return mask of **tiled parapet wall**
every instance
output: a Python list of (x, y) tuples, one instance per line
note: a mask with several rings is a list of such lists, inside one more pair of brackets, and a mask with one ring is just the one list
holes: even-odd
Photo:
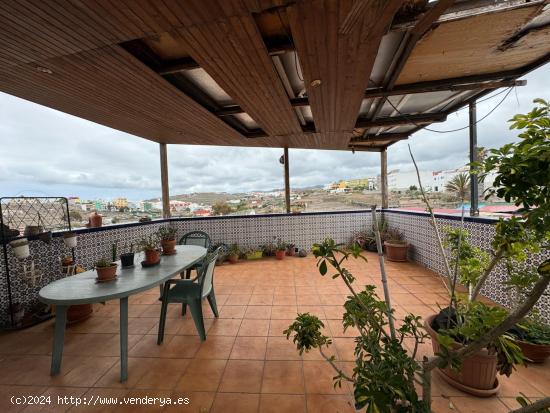
[[(382, 213), (389, 226), (399, 229), (410, 244), (409, 253), (409, 258), (426, 267), (440, 274), (444, 274), (444, 262), (440, 253), (435, 232), (431, 224), (431, 219), (427, 213), (412, 212), (393, 210), (386, 210)], [(508, 278), (503, 265), (499, 265), (493, 271), (481, 293), (496, 302), (510, 309), (515, 306), (516, 299), (513, 294), (505, 289), (504, 283)], [(465, 221), (465, 229), (469, 231), (472, 244), (481, 248), (486, 251), (491, 251), (491, 242), (494, 236), (497, 220), (466, 216)], [(461, 227), (460, 217), (436, 214), (436, 219), (439, 231), (443, 238), (446, 229)], [(537, 307), (546, 321), (550, 324), (550, 287), (539, 302)], [(529, 256), (528, 263), (537, 263), (550, 256), (550, 252), (546, 251), (541, 254)]]
[[(329, 236), (340, 242), (347, 243), (355, 232), (371, 227), (371, 211), (352, 211), (348, 212), (297, 214), (279, 214), (255, 216), (236, 216), (162, 220), (139, 224), (124, 224), (92, 229), (77, 230), (78, 242), (75, 253), (77, 263), (90, 270), (99, 258), (111, 258), (111, 245), (118, 240), (119, 252), (131, 243), (136, 244), (139, 239), (156, 231), (159, 227), (170, 223), (178, 228), (178, 239), (186, 232), (193, 230), (202, 230), (211, 236), (213, 243), (236, 243), (243, 247), (256, 247), (272, 241), (274, 237), (280, 237), (283, 241), (294, 244), (299, 248), (304, 248), (309, 251), (313, 243), (318, 242)], [(28, 309), (37, 303), (38, 292), (41, 287), (54, 280), (64, 277), (61, 271), (60, 261), (63, 256), (70, 255), (70, 250), (65, 247), (60, 233), (55, 235), (50, 245), (38, 240), (30, 241), (31, 257), (27, 260), (34, 260), (36, 267), (44, 273), (42, 280), (33, 287), (23, 279), (22, 263), (13, 255), (12, 249), (8, 247), (8, 254), (13, 302), (20, 302)], [(8, 293), (3, 256), (0, 262), (0, 326), (8, 323)]]

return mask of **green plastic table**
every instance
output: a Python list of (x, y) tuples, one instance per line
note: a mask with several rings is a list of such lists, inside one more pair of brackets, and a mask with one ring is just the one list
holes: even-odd
[(120, 332), (121, 382), (126, 381), (128, 377), (128, 297), (155, 287), (179, 274), (203, 259), (207, 253), (206, 249), (200, 246), (182, 245), (176, 247), (177, 254), (170, 256), (162, 256), (160, 265), (143, 269), (139, 261), (140, 254), (136, 254), (134, 267), (122, 269), (119, 262), (116, 280), (104, 283), (96, 283), (97, 272), (93, 270), (55, 281), (42, 288), (39, 293), (39, 299), (44, 303), (56, 305), (56, 314), (50, 375), (54, 376), (60, 372), (68, 307), (72, 305), (104, 302), (109, 300), (120, 299)]

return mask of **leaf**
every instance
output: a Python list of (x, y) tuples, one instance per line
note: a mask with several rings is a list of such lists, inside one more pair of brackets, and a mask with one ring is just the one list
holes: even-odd
[(319, 268), (320, 274), (324, 276), (327, 272), (328, 270), (327, 266), (326, 261), (323, 260), (319, 266)]

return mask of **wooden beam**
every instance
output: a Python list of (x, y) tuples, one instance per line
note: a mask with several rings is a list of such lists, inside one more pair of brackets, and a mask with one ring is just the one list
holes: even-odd
[(368, 143), (385, 142), (389, 141), (394, 142), (408, 139), (410, 135), (407, 131), (403, 133), (383, 133), (376, 135), (371, 134), (360, 137), (356, 137), (351, 139), (350, 143)]
[(387, 149), (383, 149), (380, 154), (381, 164), (381, 205), (383, 209), (387, 209), (389, 204), (388, 199), (388, 181), (387, 174), (388, 176), (387, 165)]
[[(461, 20), (485, 14), (508, 11), (544, 4), (546, 0), (533, 0), (529, 1), (523, 0), (468, 0), (464, 1), (457, 1), (457, 4), (451, 7), (434, 22), (438, 24)], [(407, 30), (414, 26), (419, 20), (419, 16), (414, 16), (413, 18), (397, 21), (392, 24), (391, 31), (402, 31)]]
[[(491, 90), (506, 87), (526, 86), (527, 80), (500, 80), (503, 76), (498, 73), (492, 74), (479, 76), (435, 81), (422, 82), (404, 85), (397, 85), (391, 90), (387, 90), (383, 88), (371, 89), (365, 91), (364, 98), (368, 99), (389, 96), (405, 95), (434, 92), (446, 91)], [(219, 117), (229, 116), (245, 112), (239, 105), (231, 105), (220, 108), (215, 114)], [(291, 106), (296, 107), (300, 107), (309, 106), (309, 101), (307, 97), (296, 97), (290, 99)], [(498, 79), (488, 81), (482, 79)]]
[[(397, 85), (391, 91), (383, 88), (371, 89), (366, 91), (364, 97), (368, 99), (391, 96), (414, 94), (447, 91), (451, 91), (496, 89), (504, 87), (526, 86), (527, 80), (499, 80), (487, 81), (483, 80), (479, 81), (466, 81), (466, 83), (460, 80), (449, 79), (444, 81), (434, 81), (422, 82), (405, 85)], [(484, 76), (491, 79), (503, 79), (498, 73)]]
[(289, 154), (288, 147), (284, 147), (284, 172), (285, 194), (285, 200), (286, 212), (289, 213), (291, 212), (290, 193), (290, 189), (289, 166)]
[(163, 218), (170, 218), (171, 214), (170, 211), (169, 188), (168, 170), (167, 151), (167, 146), (164, 142), (159, 144), (160, 152), (160, 163), (161, 175), (162, 197), (162, 206)]
[(368, 4), (367, 0), (356, 0), (351, 9), (348, 13), (344, 21), (341, 25), (339, 31), (340, 34), (345, 35), (349, 34), (353, 28), (362, 18), (367, 9)]
[(373, 120), (363, 118), (359, 118), (356, 123), (356, 128), (384, 127), (402, 125), (409, 125), (428, 124), (438, 122), (443, 122), (447, 119), (447, 114), (436, 113), (434, 114), (425, 114), (405, 115), (381, 118)]
[[(475, 168), (471, 165), (478, 161), (477, 131), (477, 121), (476, 102), (474, 101), (469, 104), (469, 133), (470, 169), (470, 174)], [(478, 180), (476, 175), (470, 175), (470, 216), (479, 216)]]
[[(339, 34), (340, 25), (351, 10), (353, 5), (352, 1), (299, 1), (287, 8), (290, 26), (303, 74), (310, 105), (317, 132), (351, 131), (357, 118), (363, 97), (364, 91), (368, 88), (370, 74), (381, 42), (402, 2), (391, 0), (383, 1), (367, 0), (365, 12), (347, 35)], [(344, 141), (338, 143), (346, 148), (348, 141)]]
[[(190, 70), (201, 68), (201, 66), (192, 57), (185, 57), (174, 61), (162, 63), (155, 71), (162, 76), (171, 74), (180, 73)], [(275, 43), (271, 44), (268, 39), (264, 39), (269, 55), (273, 57), (290, 51), (294, 51), (294, 46), (290, 43)]]

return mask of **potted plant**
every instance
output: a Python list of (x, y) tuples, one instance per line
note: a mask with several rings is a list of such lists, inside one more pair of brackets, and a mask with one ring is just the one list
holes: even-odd
[[(548, 171), (550, 167), (550, 104), (538, 98), (538, 106), (528, 114), (513, 116), (511, 129), (520, 129), (519, 141), (507, 144), (499, 149), (492, 149), (483, 161), (472, 164), (475, 174), (481, 179), (489, 173), (496, 175), (493, 184), (485, 190), (486, 198), (497, 196), (520, 207), (518, 216), (499, 220), (495, 227), (490, 253), (470, 244), (468, 231), (464, 230), (464, 208), (460, 228), (449, 230), (444, 244), (431, 206), (420, 181), (421, 195), (430, 215), (431, 225), (436, 235), (445, 270), (442, 280), (449, 292), (449, 306), (426, 320), (425, 326), (431, 337), (435, 355), (425, 360), (422, 367), (423, 387), (423, 399), (430, 400), (430, 373), (439, 368), (444, 379), (457, 388), (474, 394), (486, 396), (498, 392), (497, 372), (508, 375), (512, 373), (514, 365), (524, 363), (525, 359), (510, 330), (526, 317), (544, 294), (550, 282), (550, 260), (543, 254), (538, 254), (550, 240), (550, 192), (548, 188)], [(501, 264), (508, 271), (508, 279), (503, 282), (503, 289), (516, 288), (521, 296), (510, 310), (485, 304), (478, 298), (493, 272)], [(460, 300), (456, 290), (459, 283), (466, 287), (467, 295)], [(537, 402), (537, 407), (550, 407), (550, 397)], [(412, 157), (418, 177), (418, 166)], [(472, 385), (475, 380), (484, 387)]]
[(134, 257), (133, 244), (130, 244), (128, 251), (129, 252), (122, 253), (120, 256), (121, 264), (123, 268), (133, 267), (134, 263)]
[(160, 243), (157, 234), (152, 234), (145, 237), (140, 240), (140, 246), (145, 255), (145, 259), (143, 263), (145, 265), (154, 265), (160, 262)]
[(275, 256), (276, 249), (275, 245), (271, 242), (269, 242), (261, 247), (261, 248), (263, 252), (263, 256), (267, 257), (271, 257)]
[(295, 244), (288, 244), (286, 248), (286, 255), (289, 256), (295, 256), (296, 254), (296, 249)]
[(230, 263), (233, 264), (237, 263), (239, 259), (241, 252), (237, 244), (233, 243), (229, 248), (227, 255), (227, 257)]
[(545, 324), (537, 315), (536, 317), (527, 318), (509, 331), (509, 332), (514, 338), (517, 344), (528, 361), (535, 363), (544, 363), (547, 358), (550, 357), (550, 326)]
[(29, 257), (30, 255), (29, 242), (27, 238), (21, 238), (10, 242), (9, 244), (12, 248), (16, 257), (19, 259), (24, 259)]
[[(359, 287), (350, 269), (343, 267), (349, 258), (367, 259), (360, 255), (361, 250), (356, 244), (350, 251), (342, 249), (333, 239), (327, 238), (321, 243), (313, 244), (312, 253), (318, 259), (317, 266), (321, 276), (330, 276), (334, 279), (341, 279), (349, 291), (347, 299), (343, 306), (343, 314), (342, 323), (345, 330), (351, 327), (356, 331), (353, 371), (345, 371), (331, 354), (332, 339), (324, 334), (325, 323), (315, 315), (308, 313), (299, 314), (283, 333), (288, 339), (292, 339), (300, 355), (318, 349), (320, 358), (325, 359), (334, 372), (334, 387), (341, 387), (346, 383), (352, 386), (356, 410), (364, 412), (402, 413), (409, 412), (428, 412), (427, 403), (419, 398), (415, 384), (417, 374), (421, 369), (420, 362), (415, 360), (420, 344), (424, 342), (426, 336), (422, 328), (420, 317), (409, 314), (399, 323), (399, 327), (394, 325), (395, 317), (387, 294), (384, 300), (378, 297), (374, 285)], [(406, 342), (411, 350), (407, 351)]]
[[(92, 316), (93, 310), (93, 304), (87, 303), (89, 304), (82, 304), (72, 305), (68, 307), (67, 314), (67, 322), (69, 325), (79, 323), (85, 320)], [(74, 266), (74, 274), (85, 272), (84, 268), (78, 265), (75, 265), (71, 258), (70, 265)]]
[(396, 229), (390, 229), (386, 232), (384, 243), (386, 253), (386, 257), (389, 261), (393, 261), (402, 262), (407, 261), (408, 246), (409, 246), (407, 242), (403, 240), (403, 234)]
[(158, 234), (164, 255), (172, 255), (176, 253), (176, 242), (177, 228), (171, 225), (168, 226), (160, 227), (158, 231)]
[(278, 238), (275, 246), (276, 248), (276, 250), (275, 255), (277, 260), (283, 260), (285, 256), (287, 246), (288, 245), (284, 242), (279, 238)]
[(370, 231), (362, 231), (353, 236), (351, 241), (351, 245), (357, 244), (361, 249), (366, 250), (372, 252), (377, 252), (377, 247), (374, 232), (369, 230)]
[(118, 264), (106, 259), (101, 259), (95, 263), (95, 268), (98, 276), (97, 279), (100, 282), (104, 282), (114, 280), (117, 276), (116, 272)]
[(69, 248), (75, 248), (77, 245), (77, 234), (73, 232), (69, 232), (64, 234), (63, 235), (63, 240), (65, 245)]
[(263, 255), (263, 251), (261, 249), (251, 248), (250, 247), (245, 253), (247, 260), (254, 260), (261, 259)]

